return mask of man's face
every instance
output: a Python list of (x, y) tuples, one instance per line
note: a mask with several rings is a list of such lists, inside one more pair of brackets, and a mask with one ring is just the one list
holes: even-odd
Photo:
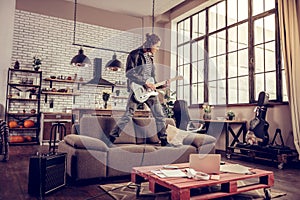
[(154, 54), (159, 50), (161, 43), (160, 41), (158, 42), (151, 47), (151, 53)]

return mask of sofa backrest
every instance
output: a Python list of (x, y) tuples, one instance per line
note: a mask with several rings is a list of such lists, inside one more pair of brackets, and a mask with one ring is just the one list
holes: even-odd
[[(154, 118), (133, 118), (133, 122), (135, 130), (136, 138), (136, 142), (137, 144), (150, 143), (159, 143), (160, 140), (159, 139), (157, 135), (157, 130), (155, 120)], [(166, 124), (170, 124), (174, 126), (175, 125), (175, 121), (174, 120), (170, 118), (166, 118)]]
[[(116, 122), (120, 119), (118, 118), (109, 117), (101, 116), (85, 116), (81, 118), (80, 123), (80, 135), (83, 135), (101, 139), (108, 136), (110, 132), (116, 124)], [(130, 121), (123, 131), (120, 133), (120, 137), (114, 142), (117, 143), (124, 143), (135, 144), (136, 142), (135, 136), (135, 132), (131, 121)]]
[[(115, 143), (137, 144), (148, 143), (158, 143), (159, 141), (157, 135), (157, 131), (155, 122), (155, 118), (144, 118), (133, 118), (120, 133), (120, 137), (116, 139)], [(80, 121), (80, 135), (83, 135), (101, 139), (105, 136), (107, 137), (112, 129), (116, 124), (116, 123), (120, 118), (115, 117), (115, 118), (111, 117), (97, 116), (83, 116)], [(174, 120), (170, 118), (166, 118), (166, 124), (176, 125)]]

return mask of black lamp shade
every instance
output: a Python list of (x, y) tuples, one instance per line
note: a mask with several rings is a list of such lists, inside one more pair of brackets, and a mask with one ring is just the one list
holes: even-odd
[(116, 58), (116, 54), (114, 54), (112, 58), (112, 60), (111, 60), (107, 63), (105, 67), (113, 71), (117, 71), (121, 69), (122, 67), (122, 63)]
[(71, 65), (76, 66), (82, 67), (86, 65), (91, 65), (91, 62), (89, 58), (83, 54), (83, 50), (81, 47), (78, 53), (78, 55), (74, 56), (71, 61)]

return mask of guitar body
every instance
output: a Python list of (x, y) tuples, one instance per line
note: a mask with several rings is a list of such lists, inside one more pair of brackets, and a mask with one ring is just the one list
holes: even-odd
[(249, 130), (253, 132), (258, 139), (258, 144), (264, 146), (268, 144), (269, 142), (269, 132), (268, 134), (269, 123), (263, 119), (255, 118), (254, 119), (250, 121), (250, 125)]
[[(147, 89), (143, 86), (132, 82), (130, 86), (134, 94), (135, 99), (140, 103), (142, 103), (146, 101), (150, 96), (157, 96), (159, 92)], [(154, 79), (155, 78), (151, 77), (146, 81), (154, 84), (156, 88), (165, 84), (166, 82), (167, 81), (158, 82), (160, 83), (155, 83)], [(184, 78), (181, 76), (177, 76), (169, 80), (170, 82), (173, 81), (177, 80), (181, 80)]]
[[(158, 92), (150, 90), (147, 90), (144, 86), (137, 84), (133, 82), (131, 84), (131, 88), (134, 94), (135, 99), (140, 103), (142, 103), (146, 101), (150, 96), (157, 96), (158, 94)], [(150, 82), (154, 84), (154, 80), (152, 77), (148, 79), (147, 82)]]
[(267, 105), (266, 105), (268, 101), (268, 94), (264, 92), (260, 92), (258, 102), (258, 106), (257, 106), (255, 111), (256, 113), (255, 118), (250, 121), (250, 125), (249, 130), (252, 131), (259, 140), (258, 139), (258, 144), (264, 146), (268, 144), (269, 142), (269, 134), (268, 132), (269, 124), (266, 120)]

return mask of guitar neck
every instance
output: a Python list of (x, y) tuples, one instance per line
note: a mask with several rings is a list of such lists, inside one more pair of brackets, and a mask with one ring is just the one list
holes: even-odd
[[(155, 87), (157, 87), (161, 86), (165, 84), (167, 80), (159, 82), (153, 85), (155, 85)], [(179, 77), (175, 77), (168, 80), (171, 82), (179, 79)]]

